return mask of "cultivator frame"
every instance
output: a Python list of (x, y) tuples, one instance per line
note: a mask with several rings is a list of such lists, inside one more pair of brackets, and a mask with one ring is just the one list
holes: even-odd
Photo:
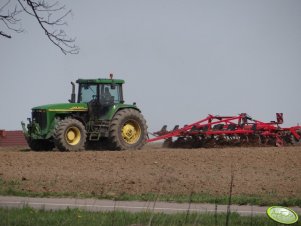
[(301, 142), (301, 126), (295, 126), (287, 128), (281, 128), (280, 126), (283, 122), (283, 113), (276, 113), (277, 121), (273, 121), (266, 123), (252, 118), (244, 112), (236, 116), (230, 116), (208, 115), (208, 117), (196, 122), (185, 126), (181, 128), (177, 125), (170, 131), (167, 130), (167, 125), (163, 126), (160, 131), (153, 133), (155, 137), (146, 141), (151, 142), (162, 140), (165, 140), (162, 147), (179, 148), (217, 147), (228, 146), (275, 146), (294, 145)]

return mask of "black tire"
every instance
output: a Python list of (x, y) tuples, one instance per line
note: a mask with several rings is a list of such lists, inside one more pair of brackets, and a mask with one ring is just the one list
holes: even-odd
[(28, 146), (29, 146), (31, 150), (36, 151), (49, 151), (53, 149), (54, 147), (54, 143), (48, 140), (28, 140)]
[(70, 118), (66, 118), (60, 121), (59, 121), (55, 128), (54, 135), (54, 142), (56, 147), (61, 151), (76, 151), (83, 150), (85, 146), (86, 138), (87, 137), (85, 128), (83, 124), (79, 121), (75, 119)]
[(138, 111), (134, 109), (122, 109), (116, 113), (111, 122), (110, 127), (109, 133), (110, 147), (111, 150), (132, 150), (141, 149), (145, 145), (147, 138), (147, 127), (146, 122), (142, 114)]

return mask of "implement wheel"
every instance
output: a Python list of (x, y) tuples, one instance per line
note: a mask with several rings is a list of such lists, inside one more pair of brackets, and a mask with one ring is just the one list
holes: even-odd
[(122, 109), (116, 113), (111, 122), (110, 128), (110, 132), (109, 137), (111, 146), (110, 149), (115, 150), (130, 150), (141, 149), (145, 145), (147, 137), (147, 127), (146, 122), (143, 116), (139, 111), (132, 109)]
[(56, 126), (54, 134), (54, 138), (55, 146), (61, 151), (78, 151), (84, 149), (84, 147), (86, 140), (86, 132), (85, 128), (81, 122), (75, 119), (70, 118), (66, 118), (58, 122), (57, 126)]

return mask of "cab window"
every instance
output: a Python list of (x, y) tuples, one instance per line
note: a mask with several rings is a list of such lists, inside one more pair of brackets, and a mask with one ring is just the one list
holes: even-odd
[(83, 103), (87, 103), (94, 99), (97, 99), (97, 85), (87, 84), (82, 84), (80, 85), (79, 96), (79, 101), (77, 102)]
[(114, 88), (110, 85), (112, 84), (103, 84), (101, 88), (100, 98), (103, 99), (101, 98), (107, 99), (111, 98), (111, 101), (112, 99), (114, 103), (120, 103), (121, 101), (121, 91), (120, 93), (121, 88), (120, 85), (115, 85)]

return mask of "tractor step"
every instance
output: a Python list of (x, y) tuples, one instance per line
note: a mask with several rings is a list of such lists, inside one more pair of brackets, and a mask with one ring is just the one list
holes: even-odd
[(108, 132), (109, 122), (103, 121), (98, 124), (95, 124), (92, 128), (92, 132), (90, 132), (89, 139), (91, 141), (98, 141), (101, 137), (106, 136), (107, 136)]
[(93, 132), (95, 133), (90, 133), (89, 138), (90, 141), (98, 141), (99, 140), (101, 136), (99, 132), (97, 133)]

